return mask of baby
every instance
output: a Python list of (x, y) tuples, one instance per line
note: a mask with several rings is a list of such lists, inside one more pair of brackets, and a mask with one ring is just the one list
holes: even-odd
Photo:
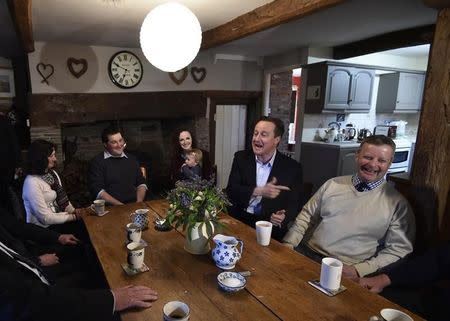
[(202, 151), (199, 149), (193, 149), (187, 153), (186, 156), (185, 163), (182, 165), (181, 170), (183, 178), (181, 179), (186, 180), (190, 179), (192, 180), (196, 178), (201, 180), (202, 176), (202, 170), (201, 166), (202, 160)]

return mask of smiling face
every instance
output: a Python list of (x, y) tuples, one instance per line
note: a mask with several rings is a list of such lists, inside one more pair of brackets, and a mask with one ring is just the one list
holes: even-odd
[(271, 122), (267, 121), (260, 121), (255, 125), (252, 141), (252, 148), (254, 153), (260, 161), (265, 162), (269, 161), (276, 149), (281, 137), (275, 137), (275, 124)]
[(365, 182), (374, 182), (384, 177), (391, 164), (393, 159), (394, 151), (391, 146), (387, 145), (374, 145), (366, 143), (362, 145), (361, 149), (356, 153), (357, 172), (358, 176)]
[(57, 162), (56, 153), (54, 149), (53, 149), (52, 153), (47, 157), (48, 161), (47, 169), (51, 169), (55, 167), (56, 167)]
[(112, 135), (108, 135), (108, 142), (104, 144), (105, 147), (108, 152), (113, 156), (118, 156), (122, 155), (124, 149), (124, 145), (125, 143), (121, 133), (117, 133)]
[(192, 139), (191, 134), (187, 131), (182, 131), (179, 135), (179, 143), (183, 151), (187, 151), (191, 149), (192, 147)]

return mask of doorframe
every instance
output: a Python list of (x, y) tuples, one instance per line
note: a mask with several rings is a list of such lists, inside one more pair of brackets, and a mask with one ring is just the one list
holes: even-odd
[(250, 138), (252, 134), (254, 122), (263, 114), (262, 105), (262, 91), (207, 91), (206, 95), (209, 100), (209, 140), (211, 160), (212, 164), (215, 164), (215, 135), (216, 127), (215, 116), (217, 108), (217, 105), (247, 105), (246, 135), (246, 140), (245, 147), (246, 149), (250, 147)]

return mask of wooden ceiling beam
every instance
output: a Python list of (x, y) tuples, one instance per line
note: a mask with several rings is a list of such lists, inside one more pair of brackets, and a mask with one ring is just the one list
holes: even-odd
[(8, 5), (10, 9), (12, 19), (15, 25), (16, 30), (21, 41), (23, 48), (26, 53), (33, 52), (34, 50), (34, 41), (32, 27), (32, 0), (9, 0)]
[(218, 27), (203, 32), (201, 50), (207, 49), (221, 45), (276, 26), (305, 16), (324, 9), (337, 5), (346, 1), (346, 0), (275, 0), (238, 17)]
[(334, 47), (333, 52), (333, 59), (344, 59), (377, 52), (394, 49), (405, 47), (432, 43), (434, 33), (435, 25), (428, 25), (425, 26), (402, 30), (388, 33), (370, 38), (347, 44)]
[(438, 9), (450, 8), (450, 0), (423, 0), (424, 4), (427, 6)]

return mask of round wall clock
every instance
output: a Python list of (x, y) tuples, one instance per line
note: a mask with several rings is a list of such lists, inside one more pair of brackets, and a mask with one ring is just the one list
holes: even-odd
[(140, 59), (136, 55), (131, 52), (127, 51), (121, 51), (114, 54), (111, 58), (109, 62), (108, 69), (108, 73), (113, 83), (117, 86), (121, 88), (127, 89), (132, 88), (138, 85), (142, 78), (143, 74), (143, 70), (142, 65)]

